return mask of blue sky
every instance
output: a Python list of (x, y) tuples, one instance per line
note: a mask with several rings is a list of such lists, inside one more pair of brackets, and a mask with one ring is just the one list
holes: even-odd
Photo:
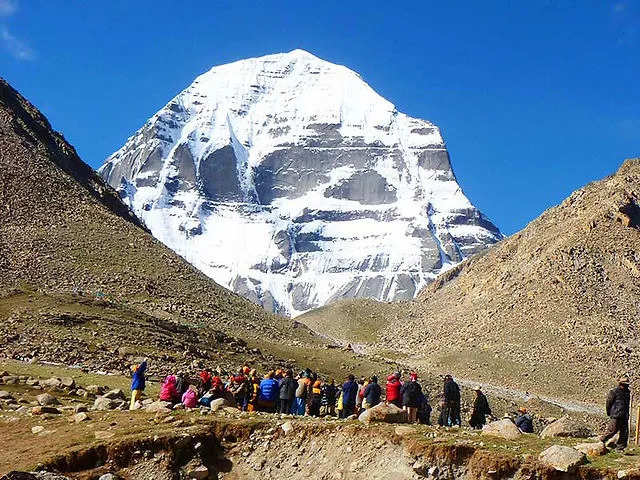
[(421, 2), (353, 1), (294, 2), (214, 1), (199, 2), (143, 1), (0, 0), (0, 74), (38, 107), (77, 149), (84, 160), (96, 168), (154, 113), (198, 75), (215, 65), (243, 58), (303, 48), (320, 57), (355, 69), (372, 87), (395, 104), (400, 111), (435, 122), (442, 128), (458, 179), (469, 198), (508, 235), (520, 229), (550, 206), (560, 202), (576, 188), (614, 172), (625, 157), (640, 156), (640, 0), (597, 1), (579, 0)]

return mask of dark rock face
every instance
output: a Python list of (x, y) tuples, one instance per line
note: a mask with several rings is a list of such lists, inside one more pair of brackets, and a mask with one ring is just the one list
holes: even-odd
[(299, 51), (220, 66), (203, 75), (155, 115), (99, 170), (103, 176), (146, 223), (156, 236), (212, 278), (266, 308), (293, 315), (344, 297), (369, 297), (383, 300), (410, 299), (440, 272), (503, 238), (497, 228), (468, 201), (457, 183), (444, 142), (436, 125), (406, 116), (374, 92), (353, 72)]

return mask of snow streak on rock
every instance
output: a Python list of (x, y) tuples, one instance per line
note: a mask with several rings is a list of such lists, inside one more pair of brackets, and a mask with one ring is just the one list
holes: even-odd
[(403, 115), (348, 68), (326, 62), (302, 50), (245, 60), (212, 68), (167, 104), (107, 160), (99, 172), (145, 222), (155, 236), (216, 281), (271, 310), (293, 316), (343, 297), (367, 297), (385, 300), (414, 298), (419, 289), (441, 272), (503, 238), (497, 228), (471, 204), (458, 186), (440, 130), (432, 123)]

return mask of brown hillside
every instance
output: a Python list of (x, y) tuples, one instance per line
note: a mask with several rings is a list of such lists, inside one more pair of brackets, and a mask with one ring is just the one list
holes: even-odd
[[(379, 325), (382, 317), (385, 321), (378, 333), (377, 350), (386, 351), (391, 348), (436, 371), (450, 370), (462, 377), (560, 397), (598, 400), (617, 374), (628, 373), (635, 377), (640, 363), (640, 338), (638, 331), (640, 310), (640, 158), (626, 161), (615, 175), (576, 191), (560, 205), (550, 209), (520, 232), (440, 277), (422, 292), (416, 301), (381, 305), (373, 313), (370, 305), (365, 305), (361, 312)], [(336, 312), (350, 312), (348, 321), (353, 322), (358, 303), (354, 302), (348, 309), (343, 304)], [(304, 322), (318, 329), (314, 319)], [(342, 318), (333, 316), (332, 322), (341, 322)]]
[[(77, 155), (72, 146), (53, 130), (41, 113), (0, 78), (0, 317), (0, 357), (33, 358), (70, 364), (94, 362), (94, 366), (109, 370), (122, 370), (133, 355), (142, 353), (152, 356), (157, 362), (187, 364), (195, 359), (212, 366), (250, 359), (268, 364), (276, 358), (312, 358), (309, 351), (324, 343), (301, 326), (295, 328), (290, 320), (267, 313), (259, 307), (217, 285), (149, 235), (114, 193)], [(261, 348), (267, 358), (248, 348)]]

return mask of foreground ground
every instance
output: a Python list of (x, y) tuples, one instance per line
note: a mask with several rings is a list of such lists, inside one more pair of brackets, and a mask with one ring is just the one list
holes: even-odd
[[(24, 408), (16, 410), (0, 400), (0, 475), (12, 470), (42, 469), (61, 472), (67, 476), (88, 479), (110, 471), (126, 478), (173, 478), (180, 473), (193, 476), (196, 469), (206, 467), (211, 478), (361, 478), (363, 474), (368, 478), (506, 478), (515, 474), (554, 478), (553, 470), (537, 461), (538, 454), (551, 445), (573, 446), (586, 440), (575, 438), (540, 438), (537, 434), (523, 435), (514, 440), (507, 440), (467, 429), (396, 425), (379, 423), (367, 425), (354, 421), (302, 418), (265, 414), (247, 414), (228, 407), (215, 412), (195, 410), (153, 413), (144, 411), (88, 411), (81, 421), (76, 420), (78, 405), (93, 406), (93, 398), (77, 397), (78, 386), (103, 385), (109, 388), (126, 388), (130, 379), (119, 376), (110, 376), (72, 371), (77, 386), (71, 391), (44, 387), (60, 400), (59, 414), (33, 415), (32, 408), (42, 390), (22, 384), (1, 385), (0, 390), (7, 392)], [(593, 458), (572, 475), (583, 478), (632, 478), (640, 462), (640, 449), (633, 447), (623, 453), (611, 453)], [(0, 371), (45, 379), (52, 375), (64, 375), (70, 372), (68, 368), (3, 361)], [(156, 386), (152, 384), (147, 394), (154, 395)]]

